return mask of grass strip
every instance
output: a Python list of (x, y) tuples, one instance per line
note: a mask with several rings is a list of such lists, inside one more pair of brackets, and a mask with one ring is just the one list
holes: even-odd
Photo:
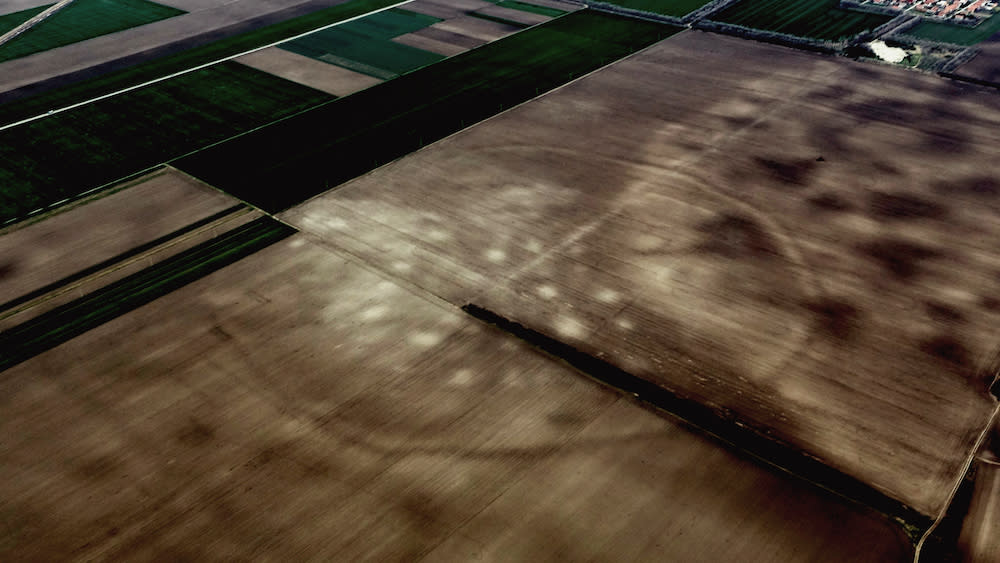
[(742, 0), (711, 16), (712, 20), (758, 29), (798, 36), (827, 40), (834, 40), (855, 35), (863, 31), (873, 29), (889, 21), (893, 16), (841, 9), (838, 0)]
[(271, 212), (283, 210), (374, 168), (612, 62), (677, 32), (680, 28), (583, 9), (456, 56), (174, 161), (174, 166)]
[(256, 252), (293, 234), (296, 230), (269, 217), (263, 217), (156, 264), (132, 275), (0, 333), (0, 371), (5, 370), (101, 325)]
[(186, 13), (184, 11), (145, 0), (74, 0), (64, 8), (46, 18), (22, 34), (0, 47), (0, 62), (22, 57), (108, 34), (151, 23)]
[(133, 248), (32, 291), (0, 305), (0, 314), (63, 287), (76, 282), (96, 273), (148, 251), (169, 241), (185, 235), (246, 207), (246, 204), (237, 204), (174, 231)]
[(50, 110), (65, 107), (166, 76), (275, 42), (398, 3), (400, 0), (352, 0), (345, 3), (252, 31), (243, 33), (198, 47), (95, 77), (47, 91), (36, 93), (20, 99), (9, 101), (0, 105), (0, 124), (7, 124), (45, 113)]
[(524, 23), (518, 22), (497, 16), (476, 12), (470, 12), (468, 15), (472, 17), (521, 29), (528, 27), (530, 26)]

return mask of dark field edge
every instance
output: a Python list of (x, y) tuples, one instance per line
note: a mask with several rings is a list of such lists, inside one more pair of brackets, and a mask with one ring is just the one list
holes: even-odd
[(475, 18), (511, 26), (519, 29), (523, 29), (529, 27), (529, 25), (504, 18), (487, 14), (483, 14), (475, 12), (470, 12), (468, 15)]
[(553, 89), (677, 33), (684, 28), (620, 17), (585, 9), (555, 19), (388, 81), (172, 161), (170, 165), (271, 213), (284, 210), (391, 161)]
[(937, 74), (943, 78), (974, 85), (989, 88), (996, 90), (1000, 90), (1000, 83), (976, 78), (969, 76), (958, 74), (954, 72), (940, 72)]
[(303, 15), (302, 11), (310, 7), (298, 6), (155, 49), (40, 82), (0, 94), (0, 126), (44, 114), (50, 110), (62, 108), (228, 57), (398, 3), (400, 0), (351, 0), (342, 4), (317, 10)]
[(566, 343), (525, 326), (490, 310), (471, 303), (460, 307), (468, 315), (518, 338), (554, 357), (562, 360), (586, 375), (600, 382), (674, 416), (721, 441), (729, 446), (814, 485), (832, 492), (852, 502), (874, 509), (898, 522), (914, 544), (933, 523), (933, 519), (898, 501), (859, 480), (829, 466), (799, 449), (746, 426), (729, 410), (717, 411), (623, 370), (607, 361), (581, 351)]
[(223, 210), (162, 236), (86, 268), (9, 301), (0, 305), (0, 314), (4, 312), (65, 286), (147, 251), (171, 240), (177, 238), (244, 208), (249, 207), (241, 203)]
[(294, 234), (297, 230), (270, 217), (262, 217), (84, 296), (0, 333), (0, 368), (1, 372), (186, 285)]

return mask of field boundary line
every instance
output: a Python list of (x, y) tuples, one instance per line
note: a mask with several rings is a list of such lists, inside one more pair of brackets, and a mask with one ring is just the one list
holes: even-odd
[[(973, 447), (948, 497), (947, 501), (938, 514), (931, 525), (923, 534), (915, 547), (913, 563), (921, 563), (922, 550), (927, 541), (939, 525), (946, 517), (955, 497), (962, 486), (973, 465), (979, 458), (979, 454), (989, 435), (993, 429), (1000, 414), (1000, 402), (997, 402), (996, 406)], [(995, 388), (1000, 379), (1000, 369), (996, 369), (990, 389)]]
[(54, 115), (148, 86), (186, 74), (193, 72), (287, 42), (302, 38), (308, 35), (360, 19), (384, 11), (396, 8), (409, 3), (414, 0), (404, 0), (400, 2), (359, 15), (339, 21), (290, 37), (225, 57), (135, 85), (60, 108), (50, 110), (46, 113), (23, 119), (0, 127), (1, 131), (27, 124)]

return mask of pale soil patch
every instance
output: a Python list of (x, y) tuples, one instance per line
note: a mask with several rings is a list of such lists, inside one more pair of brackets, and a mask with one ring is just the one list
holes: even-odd
[(402, 44), (447, 56), (452, 56), (467, 51), (469, 48), (462, 45), (441, 41), (427, 36), (419, 31), (418, 32), (406, 34), (393, 38), (393, 41)]
[(520, 28), (514, 26), (468, 16), (461, 16), (433, 24), (430, 28), (443, 30), (468, 36), (487, 42), (518, 32)]
[(276, 47), (271, 47), (241, 57), (235, 60), (250, 67), (338, 96), (345, 96), (380, 83), (380, 79), (359, 73)]
[(658, 561), (685, 559), (757, 561), (906, 561), (910, 546), (886, 519), (726, 451), (714, 443), (642, 408), (446, 304), (418, 296), (381, 275), (319, 247), (299, 235), (264, 250), (11, 369), (0, 380), (0, 455), (0, 510), (9, 526), (0, 551), (3, 559), (62, 560), (200, 559), (337, 560), (466, 560), (475, 552), (532, 561), (622, 558)]
[(988, 94), (959, 90), (934, 77), (859, 64), (698, 32), (689, 32), (364, 176), (283, 215), (290, 223), (456, 305), (476, 303), (582, 349), (795, 446), (930, 517), (941, 509), (993, 407), (977, 369), (998, 344), (995, 328), (1000, 319), (1000, 222), (1000, 170), (992, 150), (1000, 141), (1000, 100)]

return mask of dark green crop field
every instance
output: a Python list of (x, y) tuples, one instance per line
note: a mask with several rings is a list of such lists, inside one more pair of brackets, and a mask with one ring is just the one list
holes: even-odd
[(283, 22), (221, 40), (174, 55), (90, 79), (55, 90), (8, 102), (0, 105), (0, 126), (45, 113), (49, 110), (68, 106), (182, 71), (325, 26), (392, 5), (399, 0), (352, 0), (343, 4), (324, 9)]
[(7, 369), (156, 299), (273, 244), (295, 233), (294, 229), (269, 217), (263, 217), (201, 244), (73, 301), (0, 333), (0, 349), (6, 352), (0, 356), (0, 372)]
[(280, 211), (409, 152), (531, 98), (676, 33), (680, 28), (584, 10), (562, 17), (365, 90), (240, 137), (174, 161), (175, 166), (269, 211)]
[(498, 6), (552, 17), (556, 17), (565, 14), (566, 12), (562, 10), (527, 3), (516, 0), (502, 0), (496, 3)]
[(0, 16), (0, 36), (22, 24), (51, 6), (51, 4), (29, 9), (28, 9)]
[(603, 0), (609, 3), (628, 8), (676, 17), (682, 17), (700, 8), (712, 0)]
[(112, 181), (331, 99), (329, 95), (235, 63), (227, 62), (0, 132), (0, 224)]
[(9, 60), (44, 51), (183, 14), (183, 11), (144, 0), (76, 0), (67, 6), (39, 23), (27, 31), (0, 47), (0, 61)]
[(391, 41), (394, 37), (422, 29), (440, 21), (440, 19), (399, 9), (391, 9), (331, 28), (319, 31), (304, 37), (282, 44), (282, 49), (341, 66), (382, 79), (388, 79), (441, 60), (445, 56)]
[(1000, 31), (1000, 15), (995, 15), (973, 28), (968, 27), (925, 21), (906, 31), (905, 34), (919, 38), (962, 45), (974, 45), (983, 41)]
[(890, 20), (892, 16), (865, 13), (841, 9), (837, 0), (743, 0), (711, 16), (711, 20), (798, 36), (827, 40), (834, 40), (855, 35), (863, 31), (872, 29)]

